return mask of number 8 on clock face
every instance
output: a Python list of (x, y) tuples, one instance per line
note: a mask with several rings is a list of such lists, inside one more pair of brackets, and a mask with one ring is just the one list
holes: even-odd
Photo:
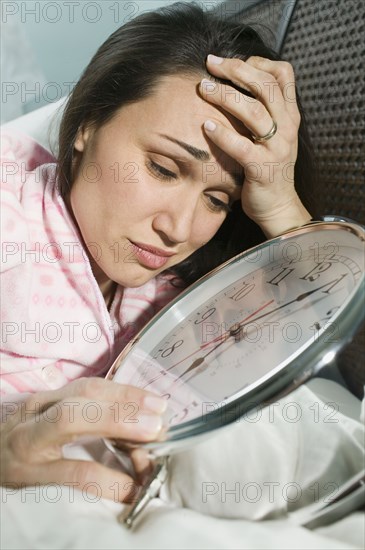
[(169, 453), (234, 420), (283, 391), (290, 391), (331, 361), (342, 345), (351, 338), (364, 317), (364, 229), (356, 223), (334, 221), (314, 223), (271, 240), (233, 258), (192, 285), (155, 317), (124, 350), (107, 374), (117, 382), (131, 384), (157, 393), (169, 401), (165, 421), (169, 428), (164, 440), (146, 444), (156, 455)]

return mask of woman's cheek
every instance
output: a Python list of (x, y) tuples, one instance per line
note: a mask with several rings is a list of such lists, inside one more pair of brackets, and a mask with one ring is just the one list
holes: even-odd
[(214, 215), (205, 222), (200, 221), (197, 225), (196, 230), (195, 227), (193, 242), (195, 250), (196, 249), (200, 248), (209, 242), (214, 236), (219, 229), (222, 224), (224, 220), (217, 216), (214, 220)]

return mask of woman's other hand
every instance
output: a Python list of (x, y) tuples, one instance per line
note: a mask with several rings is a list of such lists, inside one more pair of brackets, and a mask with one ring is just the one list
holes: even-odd
[(244, 169), (244, 178), (241, 198), (243, 211), (262, 228), (267, 237), (273, 237), (310, 221), (311, 217), (300, 201), (294, 186), (294, 167), (297, 156), (300, 115), (296, 101), (294, 72), (289, 62), (273, 61), (260, 57), (251, 57), (245, 62), (239, 59), (225, 59), (208, 56), (207, 67), (211, 74), (234, 83), (234, 85), (251, 93), (254, 97), (244, 95), (228, 84), (218, 84), (206, 79), (201, 82), (201, 95), (209, 102), (226, 111), (234, 127), (225, 127), (215, 119), (205, 123), (206, 134), (215, 144), (238, 162)]
[[(163, 430), (161, 416), (166, 406), (166, 401), (149, 392), (133, 387), (98, 378), (84, 378), (73, 382), (58, 390), (38, 393), (31, 396), (21, 403), (3, 404), (3, 416), (1, 428), (1, 484), (18, 488), (33, 485), (55, 484), (72, 486), (81, 490), (88, 485), (90, 493), (96, 492), (105, 498), (121, 501), (126, 501), (136, 494), (139, 486), (130, 476), (96, 462), (66, 459), (62, 452), (63, 445), (70, 443), (81, 437), (90, 436), (112, 438), (145, 442), (157, 439)], [(148, 471), (149, 463), (142, 448), (131, 454), (137, 472), (143, 475), (143, 470)]]

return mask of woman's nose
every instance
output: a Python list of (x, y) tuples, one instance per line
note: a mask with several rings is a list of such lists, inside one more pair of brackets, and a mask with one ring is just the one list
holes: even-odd
[(191, 237), (195, 219), (196, 205), (191, 197), (184, 196), (186, 197), (176, 197), (176, 199), (167, 201), (165, 205), (155, 216), (153, 220), (153, 226), (154, 230), (162, 234), (162, 238), (172, 243), (186, 243)]

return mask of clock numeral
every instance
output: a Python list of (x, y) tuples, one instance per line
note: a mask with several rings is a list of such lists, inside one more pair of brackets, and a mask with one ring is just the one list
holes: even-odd
[(175, 349), (179, 347), (183, 344), (184, 340), (177, 340), (172, 346), (165, 349), (159, 349), (157, 354), (153, 357), (156, 359), (158, 357), (159, 353), (161, 357), (165, 358), (170, 356), (175, 350)]
[(343, 274), (339, 277), (338, 278), (333, 280), (326, 284), (328, 285), (332, 285), (327, 288), (327, 290), (322, 290), (323, 293), (330, 294), (330, 292), (342, 279), (348, 275), (348, 273), (344, 273), (346, 274)]
[(232, 296), (229, 296), (229, 298), (235, 301), (238, 301), (248, 294), (255, 288), (255, 284), (251, 284), (243, 282), (243, 284), (242, 288), (238, 289)]
[(288, 276), (290, 275), (290, 273), (294, 271), (294, 268), (291, 268), (285, 267), (274, 277), (270, 281), (266, 281), (267, 283), (278, 286), (280, 282)]
[(330, 294), (334, 287), (338, 285), (348, 274), (349, 273), (346, 273), (341, 275), (337, 278), (332, 280), (325, 284), (321, 287), (322, 289), (327, 287), (327, 289), (326, 290), (322, 290), (321, 292), (326, 294)]
[(308, 248), (313, 251), (313, 258), (316, 263), (320, 263), (320, 253), (324, 250), (332, 249), (331, 250), (327, 255), (326, 258), (331, 255), (333, 256), (338, 253), (339, 249), (338, 245), (334, 242), (330, 242), (326, 244), (322, 247), (318, 242), (314, 242), (314, 244)]
[(308, 328), (313, 331), (314, 342), (320, 338), (319, 332), (321, 328), (325, 327), (326, 331), (325, 336), (322, 335), (323, 341), (326, 343), (331, 343), (338, 342), (340, 339), (339, 327), (337, 321), (333, 322), (329, 321), (325, 322), (321, 325), (321, 322), (326, 320), (324, 319), (320, 322), (316, 322)]
[(325, 319), (320, 320), (324, 322), (324, 324), (331, 318), (338, 309), (340, 309), (340, 306), (334, 306), (329, 310), (327, 311)]
[(329, 321), (331, 318), (341, 306), (334, 306), (327, 311), (324, 317), (314, 323), (308, 328), (314, 332), (314, 339), (316, 340), (319, 336), (319, 331), (324, 327), (326, 327), (327, 333), (324, 339), (325, 343), (335, 342), (339, 341), (339, 328), (337, 323)]
[[(195, 323), (197, 325), (202, 323), (212, 315), (215, 313), (216, 309), (215, 307), (211, 308), (203, 314), (201, 315), (201, 319), (198, 319), (194, 321), (194, 325)], [(197, 314), (200, 315), (200, 314), (201, 313)]]
[(301, 280), (305, 280), (313, 282), (314, 281), (320, 277), (321, 273), (325, 272), (326, 271), (331, 267), (333, 263), (337, 262), (338, 261), (334, 258), (335, 254), (330, 255), (332, 256), (326, 256), (326, 258), (321, 262), (317, 263), (317, 265), (307, 273), (307, 274), (300, 278)]
[(323, 327), (340, 307), (341, 306), (335, 306), (326, 312), (325, 317), (322, 318), (314, 323), (309, 327), (311, 330), (318, 331)]

